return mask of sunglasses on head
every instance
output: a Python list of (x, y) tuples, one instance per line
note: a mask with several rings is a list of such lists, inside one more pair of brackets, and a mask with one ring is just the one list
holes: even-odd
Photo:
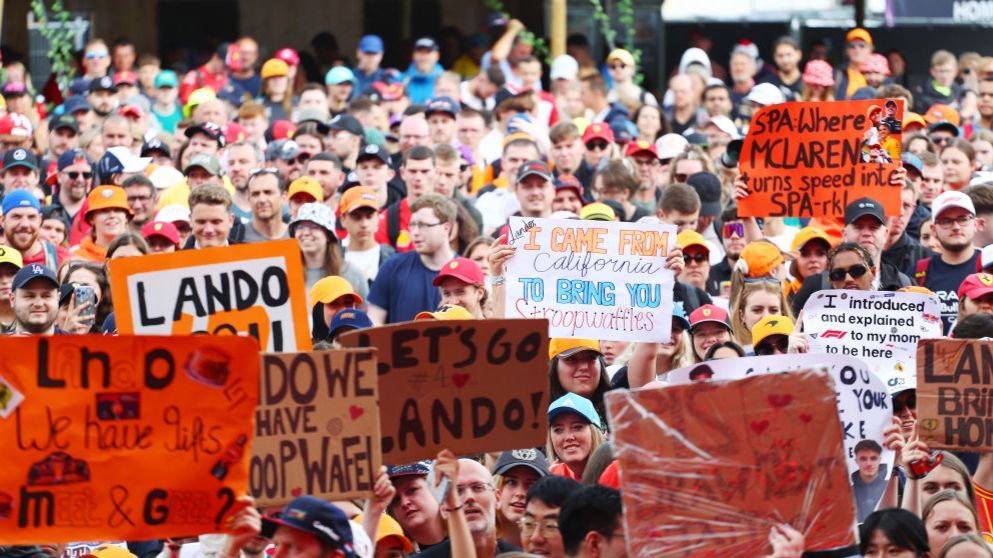
[(754, 351), (757, 356), (766, 356), (775, 354), (778, 350), (779, 353), (786, 353), (788, 350), (788, 338), (783, 335), (775, 335), (765, 339), (759, 344), (754, 346)]
[(839, 282), (845, 279), (846, 275), (850, 276), (854, 279), (858, 279), (866, 274), (869, 270), (864, 264), (857, 264), (847, 268), (835, 268), (829, 271), (829, 279), (835, 282)]
[(586, 144), (586, 148), (589, 150), (606, 150), (610, 144), (605, 141), (592, 141)]
[(722, 232), (722, 236), (725, 238), (730, 238), (735, 235), (740, 238), (744, 238), (744, 227), (742, 223), (727, 223), (723, 225)]
[(692, 254), (684, 253), (683, 258), (685, 263), (688, 264), (691, 262), (701, 263), (708, 260), (708, 255), (699, 251), (698, 253)]

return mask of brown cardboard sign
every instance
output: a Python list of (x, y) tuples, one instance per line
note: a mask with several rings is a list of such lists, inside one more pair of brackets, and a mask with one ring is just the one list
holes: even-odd
[(768, 539), (771, 526), (786, 523), (805, 534), (807, 550), (832, 548), (853, 544), (855, 517), (833, 384), (827, 373), (806, 370), (727, 381), (705, 381), (676, 386), (629, 391), (615, 390), (606, 394), (615, 454), (618, 458), (629, 548), (636, 557), (691, 556), (753, 557), (771, 554)]
[(374, 347), (378, 349), (379, 388), (383, 462), (401, 464), (432, 457), (441, 449), (448, 448), (458, 455), (543, 445), (547, 435), (548, 375), (548, 320), (519, 319), (509, 320), (419, 321), (349, 332), (338, 339), (346, 347)]
[(993, 449), (993, 397), (988, 386), (993, 385), (993, 342), (976, 340), (935, 339), (921, 341), (918, 346), (917, 361), (918, 365), (917, 404), (919, 435), (931, 448), (983, 452)]
[(256, 414), (256, 435), (250, 467), (249, 488), (259, 506), (283, 504), (304, 493), (327, 499), (349, 499), (372, 495), (374, 480), (381, 464), (376, 349), (345, 350), (263, 354), (261, 360), (260, 399)]

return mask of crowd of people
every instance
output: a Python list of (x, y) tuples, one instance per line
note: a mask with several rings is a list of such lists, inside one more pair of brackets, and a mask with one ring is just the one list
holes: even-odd
[[(521, 22), (494, 13), (463, 55), (441, 65), (441, 45), (431, 36), (415, 40), (407, 69), (383, 68), (384, 40), (371, 34), (361, 38), (352, 55), (330, 61), (321, 82), (309, 82), (302, 50), (263, 48), (249, 36), (217, 47), (200, 66), (179, 73), (125, 40), (92, 39), (78, 55), (78, 78), (50, 105), (36, 102), (27, 69), (19, 62), (6, 63), (0, 124), (3, 243), (0, 247), (0, 329), (10, 335), (117, 333), (110, 290), (108, 260), (293, 238), (300, 245), (315, 349), (330, 349), (344, 331), (414, 320), (511, 318), (505, 310), (506, 265), (516, 251), (507, 241), (510, 216), (669, 224), (679, 231), (666, 265), (676, 276), (670, 343), (631, 343), (623, 339), (550, 339), (548, 447), (512, 449), (496, 455), (459, 457), (446, 450), (433, 461), (383, 467), (369, 501), (328, 502), (304, 495), (280, 509), (259, 509), (242, 499), (227, 536), (107, 544), (91, 552), (99, 558), (181, 556), (185, 543), (222, 558), (290, 557), (513, 556), (623, 557), (628, 555), (618, 465), (613, 457), (603, 395), (610, 390), (642, 387), (683, 366), (715, 359), (808, 352), (811, 343), (800, 327), (803, 305), (818, 290), (841, 289), (924, 292), (940, 298), (944, 333), (961, 339), (993, 336), (993, 57), (935, 51), (924, 83), (909, 83), (898, 50), (882, 55), (866, 29), (851, 29), (839, 53), (816, 41), (806, 51), (789, 36), (771, 43), (768, 63), (748, 39), (719, 55), (699, 32), (665, 82), (638, 85), (636, 56), (620, 47), (597, 60), (584, 36), (570, 36), (566, 53), (547, 62), (536, 57)], [(901, 214), (888, 216), (872, 197), (852, 201), (837, 217), (741, 217), (736, 203), (752, 193), (737, 171), (740, 142), (756, 109), (781, 103), (875, 98), (905, 100), (900, 153)], [(897, 453), (892, 475), (879, 482), (871, 466), (855, 475), (853, 483), (877, 487), (875, 502), (859, 502), (859, 548), (835, 550), (832, 556), (990, 556), (993, 467), (988, 455), (933, 452), (916, 436), (916, 392), (907, 388), (892, 395), (894, 420), (883, 445)], [(806, 556), (801, 525), (769, 528), (770, 556)], [(0, 548), (1, 556), (60, 556), (61, 544)], [(878, 458), (882, 446), (865, 444), (858, 454)], [(450, 491), (434, 494), (441, 477), (451, 479)]]

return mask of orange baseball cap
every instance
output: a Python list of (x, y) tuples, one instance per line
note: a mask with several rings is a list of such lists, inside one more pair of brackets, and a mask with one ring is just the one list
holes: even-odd
[(745, 273), (746, 277), (752, 278), (763, 277), (768, 275), (779, 265), (783, 263), (785, 259), (780, 249), (775, 244), (765, 241), (755, 241), (746, 245), (740, 255), (740, 259), (746, 263), (748, 271)]
[(863, 41), (869, 45), (873, 45), (873, 40), (870, 34), (866, 29), (858, 27), (851, 30), (847, 33), (846, 38), (846, 42), (859, 41)]
[(941, 122), (950, 122), (956, 126), (960, 126), (960, 116), (957, 110), (949, 105), (940, 104), (936, 104), (931, 106), (923, 116), (924, 120), (929, 124), (935, 124)]
[[(414, 551), (412, 543), (405, 535), (399, 523), (393, 518), (386, 514), (382, 514), (380, 518), (374, 542), (379, 543), (391, 539), (399, 543), (405, 552), (409, 553)], [(362, 524), (363, 515), (361, 514), (351, 520), (360, 525)]]
[(549, 358), (562, 357), (567, 357), (582, 351), (589, 350), (602, 355), (599, 340), (587, 339), (559, 338), (554, 338), (550, 340), (549, 349)]
[(312, 304), (320, 303), (325, 304), (330, 303), (343, 296), (350, 295), (354, 298), (356, 304), (363, 304), (364, 301), (362, 297), (356, 293), (350, 283), (342, 277), (338, 276), (328, 276), (323, 278), (313, 285), (309, 292), (309, 297)]
[(345, 191), (340, 200), (338, 210), (339, 215), (344, 215), (360, 207), (368, 207), (378, 211), (380, 207), (377, 193), (372, 187), (355, 186)]
[(108, 209), (120, 209), (126, 212), (130, 219), (133, 215), (131, 210), (127, 202), (127, 196), (125, 190), (119, 186), (109, 185), (104, 185), (94, 188), (90, 193), (87, 200), (88, 208), (84, 216), (87, 221), (90, 219), (91, 215), (98, 211)]
[(302, 176), (290, 183), (288, 190), (288, 196), (290, 199), (299, 194), (306, 194), (313, 198), (314, 201), (323, 201), (323, 190), (319, 182), (315, 179), (309, 176)]
[(924, 118), (919, 114), (909, 111), (905, 111), (902, 123), (903, 132), (906, 132), (908, 127), (914, 124), (919, 125), (922, 129), (926, 129), (928, 125)]
[(476, 318), (464, 308), (457, 305), (447, 305), (440, 308), (436, 312), (423, 311), (417, 314), (414, 319), (415, 321), (430, 320), (473, 320)]
[(791, 250), (798, 251), (809, 242), (816, 239), (823, 240), (827, 245), (829, 249), (832, 244), (829, 235), (823, 230), (816, 227), (809, 226), (801, 229), (793, 239), (791, 246)]

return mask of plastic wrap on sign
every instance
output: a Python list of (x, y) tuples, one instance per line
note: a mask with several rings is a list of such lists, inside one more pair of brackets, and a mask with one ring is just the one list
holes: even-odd
[(855, 515), (832, 381), (822, 368), (793, 372), (787, 384), (780, 375), (761, 375), (733, 381), (715, 381), (629, 391), (613, 391), (606, 394), (615, 454), (618, 460), (625, 513), (625, 526), (631, 556), (648, 558), (702, 556), (754, 558), (771, 554), (768, 538), (772, 525), (787, 523), (805, 535), (806, 550), (835, 548), (854, 544)]

